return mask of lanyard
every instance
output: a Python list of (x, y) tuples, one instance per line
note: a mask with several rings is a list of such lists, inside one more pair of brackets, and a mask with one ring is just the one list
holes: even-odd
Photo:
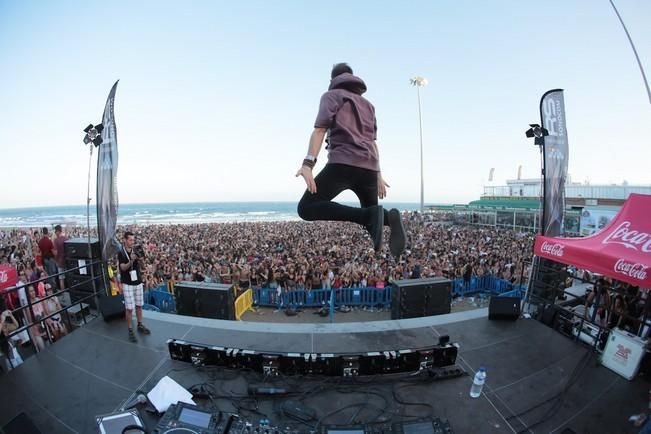
[[(125, 254), (125, 255), (129, 262), (131, 262), (131, 259), (129, 254), (124, 245), (122, 245), (123, 250)], [(131, 263), (129, 270), (133, 270), (133, 263)]]

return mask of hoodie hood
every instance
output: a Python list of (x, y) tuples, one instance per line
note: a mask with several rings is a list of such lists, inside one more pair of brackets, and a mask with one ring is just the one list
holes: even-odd
[(367, 88), (363, 80), (355, 75), (348, 73), (343, 73), (331, 80), (328, 90), (341, 89), (347, 90), (356, 94), (361, 95), (366, 92)]

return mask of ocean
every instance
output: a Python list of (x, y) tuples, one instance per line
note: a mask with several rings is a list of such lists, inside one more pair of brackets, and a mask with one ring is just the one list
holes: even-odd
[[(276, 221), (296, 221), (301, 220), (296, 212), (296, 202), (216, 202), (212, 203), (176, 203), (154, 204), (120, 204), (118, 214), (118, 225), (133, 224), (149, 225), (154, 224), (187, 224), (210, 223)], [(86, 226), (86, 205), (77, 206), (62, 206), (30, 208), (0, 209), (0, 228), (31, 228), (50, 227), (57, 224), (68, 226), (77, 225)], [(419, 203), (382, 203), (387, 208), (395, 207), (403, 211), (419, 210)], [(96, 224), (96, 207), (91, 203), (90, 212), (90, 223), (92, 227)], [(354, 203), (345, 203), (354, 206), (359, 206)]]

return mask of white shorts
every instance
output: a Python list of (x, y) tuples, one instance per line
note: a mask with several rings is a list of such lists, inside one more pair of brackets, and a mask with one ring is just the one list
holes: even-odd
[(131, 285), (123, 284), (123, 293), (124, 297), (125, 309), (129, 310), (133, 310), (136, 305), (142, 307), (144, 303), (143, 300), (143, 285), (142, 283), (138, 285)]

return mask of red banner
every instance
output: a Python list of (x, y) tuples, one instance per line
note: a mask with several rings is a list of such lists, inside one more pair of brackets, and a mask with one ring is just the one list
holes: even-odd
[(6, 265), (0, 265), (0, 291), (10, 287), (15, 286), (18, 280), (17, 272), (15, 267)]
[(15, 286), (18, 280), (17, 271), (15, 267), (6, 265), (0, 265), (0, 291), (5, 301), (6, 307), (13, 310), (18, 307), (18, 295), (15, 290), (9, 297), (5, 292), (6, 289)]
[(538, 235), (535, 242), (534, 254), (558, 262), (573, 265), (582, 269), (586, 269), (640, 287), (651, 288), (651, 218), (651, 195), (631, 194), (629, 198), (615, 218), (601, 231), (593, 235), (582, 238), (557, 238)]

